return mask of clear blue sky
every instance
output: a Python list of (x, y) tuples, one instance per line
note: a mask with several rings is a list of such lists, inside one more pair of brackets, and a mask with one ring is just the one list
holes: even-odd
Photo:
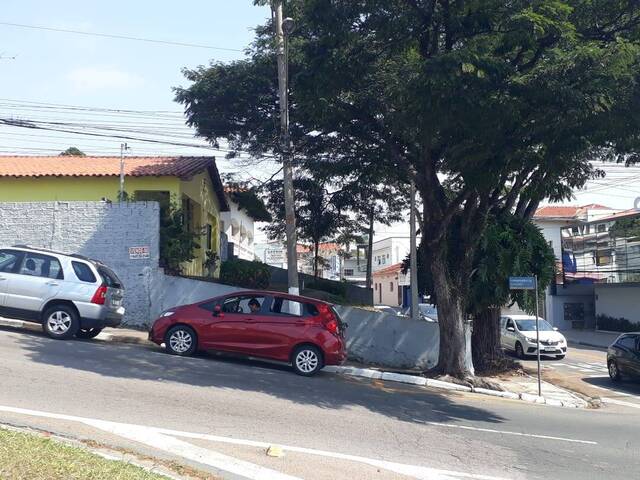
[[(164, 0), (114, 0), (104, 1), (68, 0), (2, 0), (0, 22), (137, 37), (205, 45), (238, 50), (230, 51), (173, 46), (118, 39), (102, 38), (0, 25), (0, 56), (17, 58), (0, 60), (0, 117), (71, 121), (122, 121), (118, 116), (101, 118), (94, 114), (74, 114), (67, 112), (25, 109), (15, 104), (8, 104), (5, 99), (119, 109), (180, 111), (182, 107), (173, 101), (172, 87), (186, 84), (180, 69), (205, 65), (212, 61), (229, 61), (244, 57), (242, 50), (248, 46), (254, 37), (253, 28), (266, 20), (270, 14), (268, 7), (255, 7), (252, 0), (191, 0), (183, 2)], [(66, 145), (77, 145), (89, 153), (102, 154), (119, 153), (120, 140), (74, 136), (70, 137), (62, 133), (26, 130), (0, 125), (0, 153), (51, 154)], [(212, 152), (188, 148), (156, 146), (132, 141), (132, 154), (208, 154)], [(190, 133), (183, 125), (180, 116), (176, 115), (175, 120), (161, 120), (168, 125), (174, 125), (181, 135)]]
[[(126, 106), (136, 109), (178, 109), (172, 100), (171, 86), (183, 84), (181, 68), (206, 64), (213, 60), (226, 61), (242, 57), (242, 53), (172, 46), (25, 29), (0, 25), (0, 52), (5, 56), (17, 56), (16, 60), (0, 60), (0, 97), (59, 103), (110, 106)], [(252, 28), (261, 23), (269, 16), (268, 7), (254, 7), (252, 0), (191, 0), (183, 2), (169, 1), (129, 0), (90, 1), (82, 0), (3, 0), (0, 21), (75, 30), (87, 31), (209, 45), (243, 50), (253, 39)]]

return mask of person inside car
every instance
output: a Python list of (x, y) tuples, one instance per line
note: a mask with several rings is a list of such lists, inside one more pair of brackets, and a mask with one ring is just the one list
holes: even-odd
[(259, 301), (255, 298), (251, 298), (248, 303), (248, 305), (251, 311), (251, 313), (257, 313), (260, 309), (261, 306), (260, 305)]

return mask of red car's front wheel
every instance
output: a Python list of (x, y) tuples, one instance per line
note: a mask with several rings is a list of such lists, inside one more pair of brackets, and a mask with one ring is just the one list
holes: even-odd
[(197, 336), (194, 330), (190, 327), (183, 325), (177, 325), (168, 330), (165, 336), (165, 347), (168, 352), (175, 355), (184, 356), (189, 356), (195, 353), (197, 346)]

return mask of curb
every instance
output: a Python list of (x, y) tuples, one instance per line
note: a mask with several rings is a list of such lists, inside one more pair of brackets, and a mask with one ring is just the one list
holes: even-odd
[[(146, 345), (153, 345), (153, 343), (145, 339), (139, 337), (117, 332), (116, 328), (114, 333), (108, 332), (101, 332), (95, 339), (106, 342), (127, 344)], [(4, 327), (19, 328), (35, 332), (43, 332), (42, 325), (38, 323), (4, 318), (0, 318), (0, 327)]]
[(603, 350), (607, 350), (608, 346), (599, 345), (594, 343), (579, 341), (568, 340), (567, 342), (569, 346), (570, 345), (577, 346), (575, 345), (582, 346), (586, 346)]
[(530, 403), (543, 404), (551, 406), (571, 408), (585, 408), (589, 405), (583, 401), (579, 402), (577, 401), (567, 402), (527, 393), (519, 393), (504, 391), (497, 391), (488, 389), (464, 386), (449, 382), (411, 375), (383, 372), (376, 370), (363, 368), (335, 366), (328, 366), (323, 369), (324, 372), (373, 379), (377, 379), (395, 382), (442, 389), (445, 390), (466, 392), (523, 401)]

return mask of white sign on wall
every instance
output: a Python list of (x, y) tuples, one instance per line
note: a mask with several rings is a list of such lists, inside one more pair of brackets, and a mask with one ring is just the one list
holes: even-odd
[(265, 263), (270, 265), (277, 264), (282, 264), (286, 262), (285, 253), (284, 249), (265, 249)]
[(145, 259), (150, 258), (150, 250), (149, 246), (140, 246), (136, 247), (129, 247), (129, 259)]

